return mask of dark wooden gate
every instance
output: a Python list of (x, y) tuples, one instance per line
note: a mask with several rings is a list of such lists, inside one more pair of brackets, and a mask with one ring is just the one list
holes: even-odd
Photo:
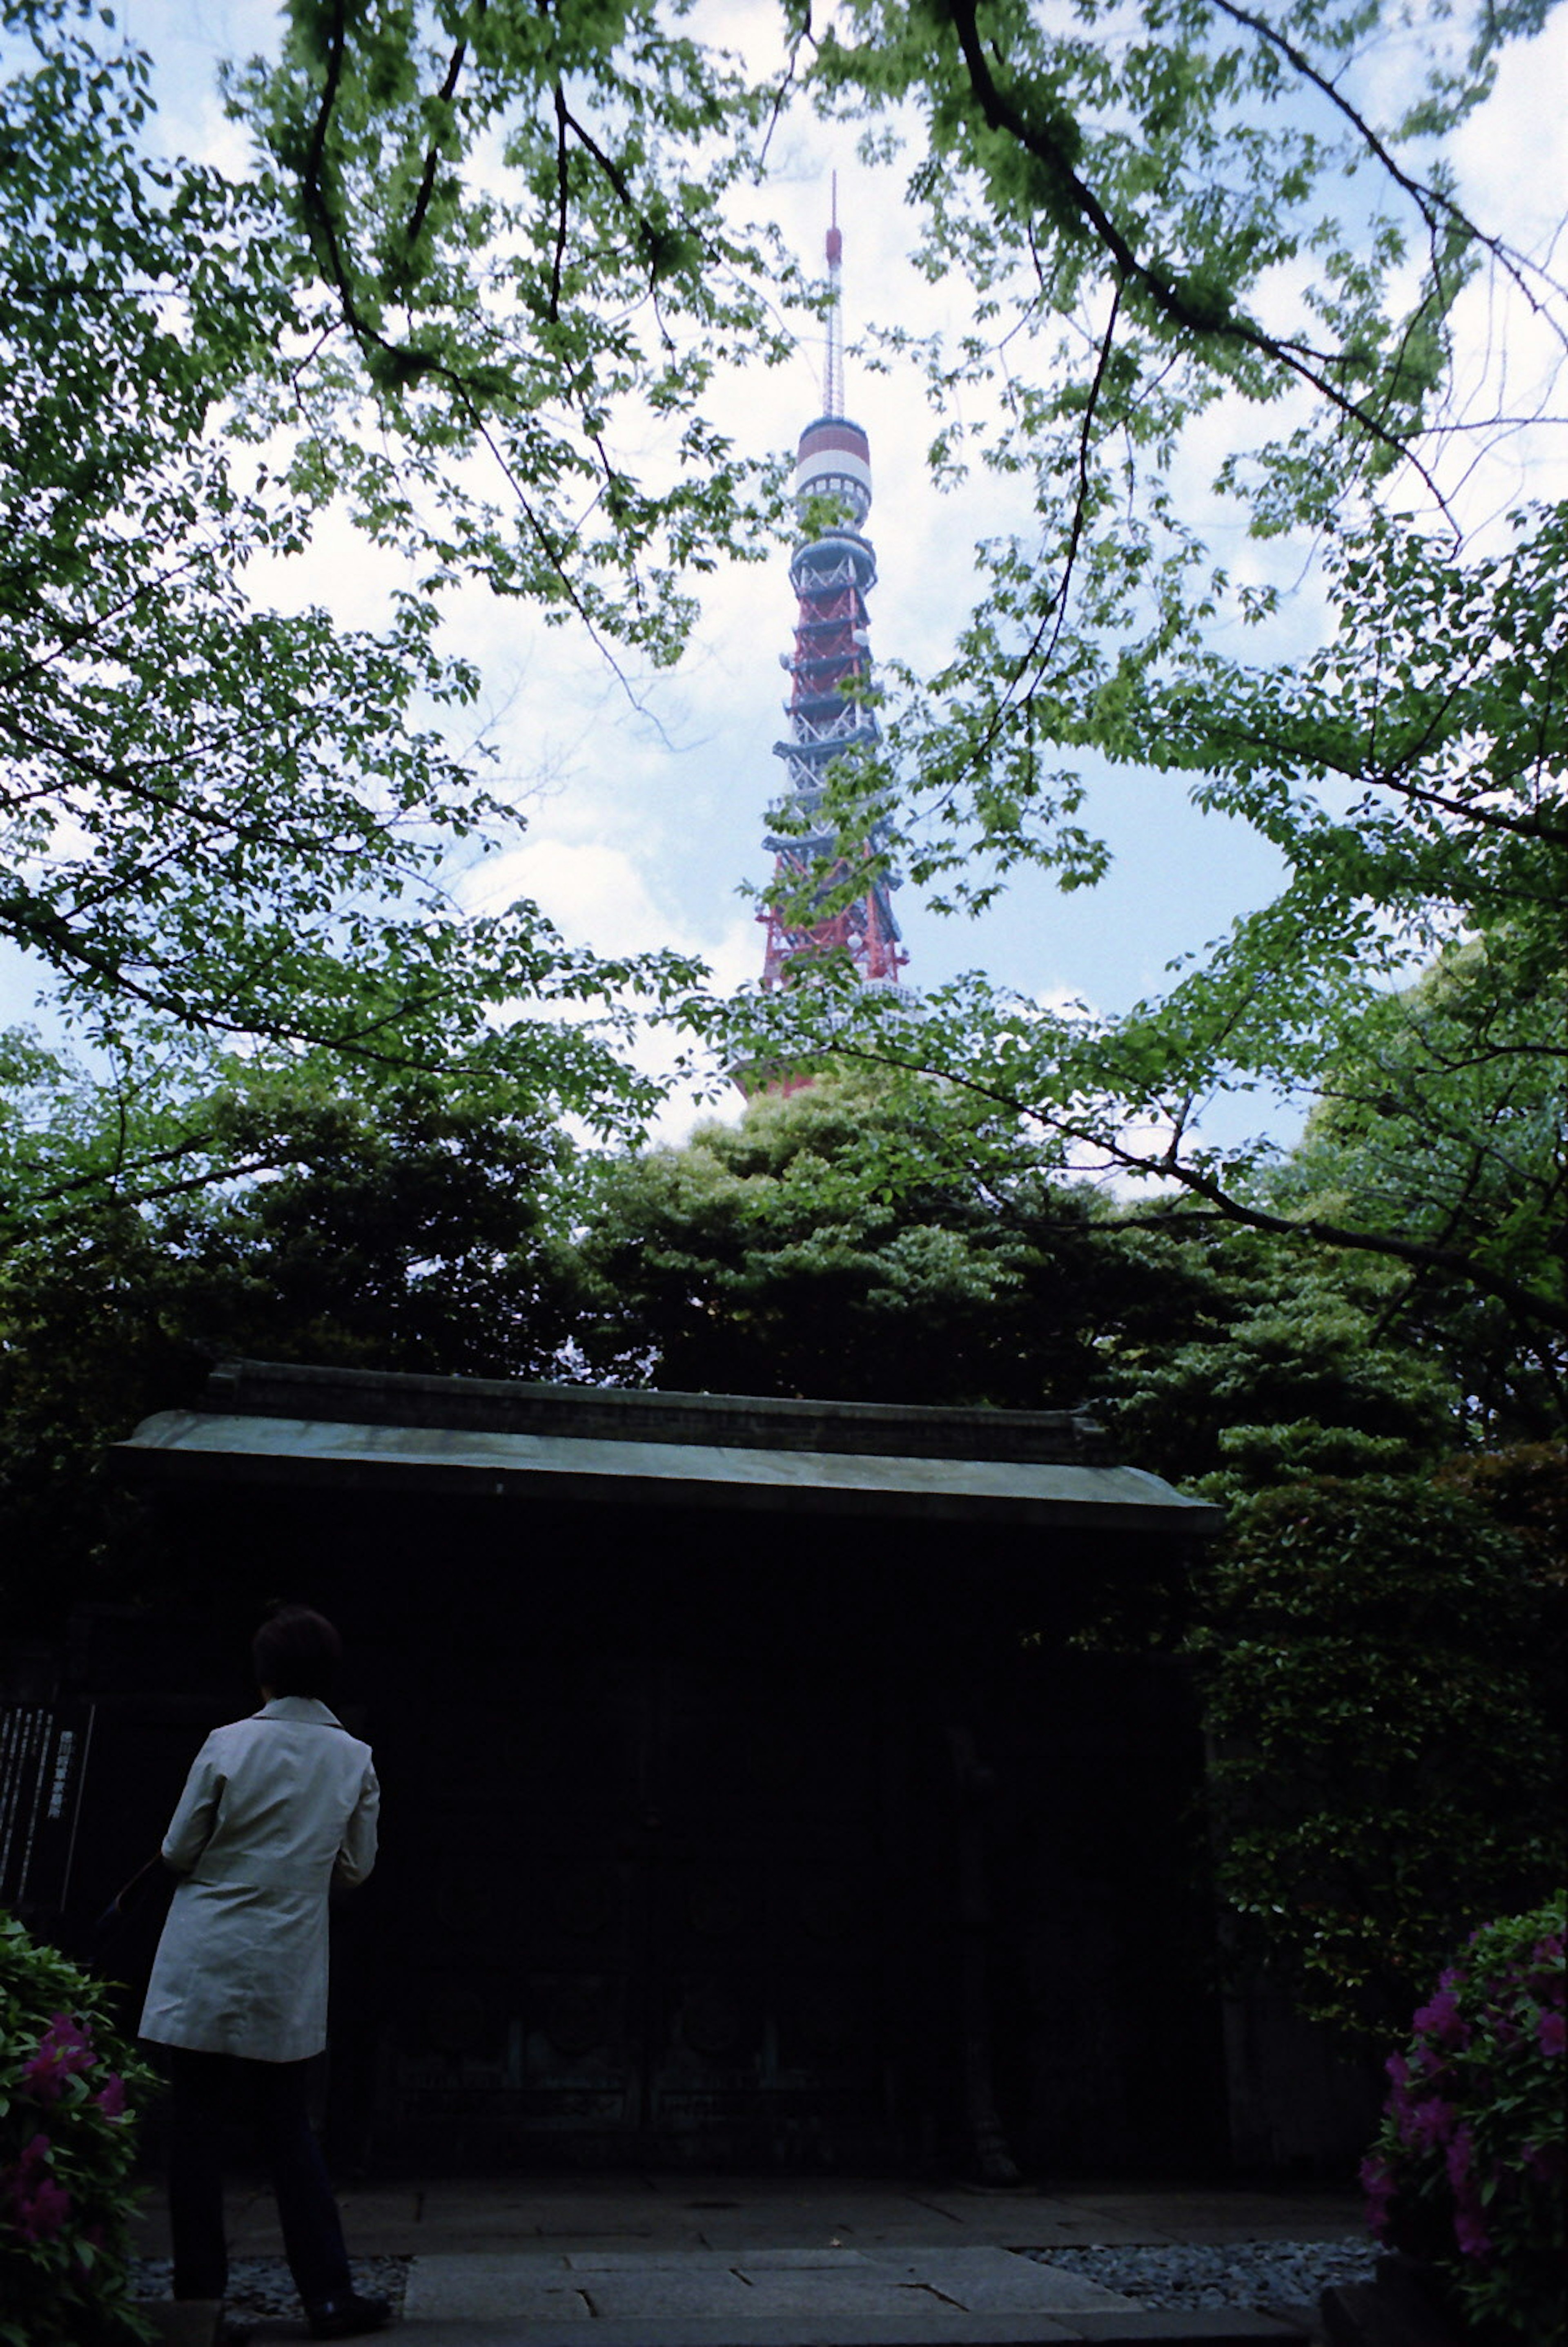
[(413, 1917), (414, 1978), (402, 1980), (384, 2124), (401, 2150), (439, 2138), (451, 2155), (586, 2163), (696, 2160), (796, 2166), (890, 2155), (881, 2050), (884, 1946), (883, 1720), (862, 1684), (840, 1693), (823, 1676), (738, 1658), (723, 1669), (664, 1655), (595, 1656), (579, 1652), (535, 1657), (507, 1691), (443, 1706), (419, 1772), (433, 1788), (399, 1835), (401, 1889), (387, 1884), (391, 1911)]
[[(385, 1792), (382, 1862), (335, 1918), (329, 2111), (337, 2168), (639, 2166), (796, 2171), (1015, 2158), (1031, 2170), (1198, 2168), (1213, 2156), (1219, 2062), (1202, 1882), (1183, 1834), (1201, 1756), (1182, 1675), (1154, 1657), (1085, 1655), (1072, 1642), (1113, 1581), (1166, 1555), (1135, 1527), (1053, 1526), (942, 1496), (943, 1460), (985, 1430), (912, 1427), (927, 1447), (895, 1460), (896, 1510), (845, 1477), (841, 1507), (746, 1480), (752, 1407), (652, 1397), (671, 1442), (700, 1435), (697, 1498), (677, 1500), (652, 1472), (606, 1476), (594, 1460), (489, 1488), (445, 1458), (446, 1434), (484, 1446), (511, 1389), (475, 1389), (473, 1428), (439, 1411), (441, 1380), (370, 1380), (335, 1406), (385, 1409), (363, 1456), (323, 1469), (332, 1417), (209, 1481), (199, 1445), (158, 1500), (178, 1606), (76, 1624), (73, 1682), (99, 1706), (73, 1895), (89, 1916), (160, 1832), (202, 1726), (248, 1708), (244, 1640), (269, 1602), (304, 1595), (339, 1620), (349, 1647), (341, 1712), (373, 1746)], [(990, 1490), (1008, 1462), (1005, 1425), (970, 1479)], [(591, 1411), (596, 1397), (545, 1397), (551, 1410)], [(843, 1427), (848, 1459), (866, 1428)]]

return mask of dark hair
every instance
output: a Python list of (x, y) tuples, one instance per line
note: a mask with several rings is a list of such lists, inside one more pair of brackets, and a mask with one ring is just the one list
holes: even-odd
[(252, 1642), (252, 1657), (258, 1685), (270, 1688), (275, 1696), (321, 1696), (329, 1691), (341, 1654), (341, 1639), (333, 1625), (320, 1614), (301, 1604), (284, 1605), (260, 1627)]

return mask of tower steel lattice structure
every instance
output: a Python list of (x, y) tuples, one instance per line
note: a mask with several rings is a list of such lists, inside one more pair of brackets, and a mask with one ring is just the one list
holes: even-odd
[[(873, 822), (859, 845), (848, 849), (822, 812), (830, 769), (837, 761), (864, 758), (882, 738), (869, 695), (872, 673), (866, 599), (877, 578), (873, 547), (861, 531), (872, 498), (869, 439), (863, 428), (844, 416), (840, 293), (842, 239), (837, 220), (835, 183), (832, 220), (825, 241), (830, 290), (822, 414), (804, 429), (799, 444), (795, 498), (803, 535), (791, 560), (790, 578), (798, 600), (793, 651), (779, 658), (793, 684), (785, 710), (790, 734), (773, 748), (787, 768), (788, 791), (770, 811), (778, 826), (763, 842), (776, 859), (769, 898), (763, 984), (769, 988), (786, 984), (795, 965), (828, 957), (846, 958), (861, 983), (895, 988), (907, 958), (890, 897), (897, 881), (885, 868), (887, 825)], [(827, 499), (847, 518), (812, 529), (813, 508)]]

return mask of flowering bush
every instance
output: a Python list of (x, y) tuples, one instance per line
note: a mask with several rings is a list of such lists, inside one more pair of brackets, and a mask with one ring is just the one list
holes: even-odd
[(1562, 1900), (1539, 1911), (1494, 1922), (1475, 1932), (1427, 2004), (1415, 2014), (1411, 2045), (1386, 2065), (1392, 2084), (1379, 2137), (1361, 2170), (1372, 2230), (1387, 2245), (1424, 2259), (1444, 2282), (1455, 2311), (1481, 2340), (1558, 2347), (1563, 2336), (1564, 2157), (1564, 1908)]
[(35, 1943), (16, 1921), (0, 1914), (0, 2342), (6, 2347), (117, 2347), (150, 2337), (150, 2326), (130, 2302), (127, 2224), (133, 2199), (129, 2180), (134, 2151), (133, 2101), (151, 2084), (152, 2075), (115, 2034), (96, 1983), (51, 1950)]

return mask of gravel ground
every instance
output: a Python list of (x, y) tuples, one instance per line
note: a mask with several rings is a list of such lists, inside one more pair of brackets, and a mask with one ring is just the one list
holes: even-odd
[[(280, 2259), (238, 2257), (230, 2260), (229, 2285), (225, 2303), (226, 2320), (238, 2326), (269, 2318), (300, 2317), (300, 2304), (289, 2270)], [(388, 2297), (401, 2311), (411, 2260), (406, 2257), (371, 2257), (352, 2260), (355, 2288), (363, 2295)], [(148, 2299), (168, 2299), (172, 2289), (172, 2267), (168, 2260), (141, 2260), (137, 2266), (137, 2295)]]
[(1038, 2261), (1084, 2276), (1157, 2310), (1204, 2310), (1228, 2308), (1258, 2311), (1272, 2306), (1315, 2306), (1321, 2292), (1331, 2286), (1369, 2280), (1379, 2251), (1370, 2243), (1269, 2240), (1220, 2244), (1150, 2247), (1095, 2246), (1027, 2252)]

